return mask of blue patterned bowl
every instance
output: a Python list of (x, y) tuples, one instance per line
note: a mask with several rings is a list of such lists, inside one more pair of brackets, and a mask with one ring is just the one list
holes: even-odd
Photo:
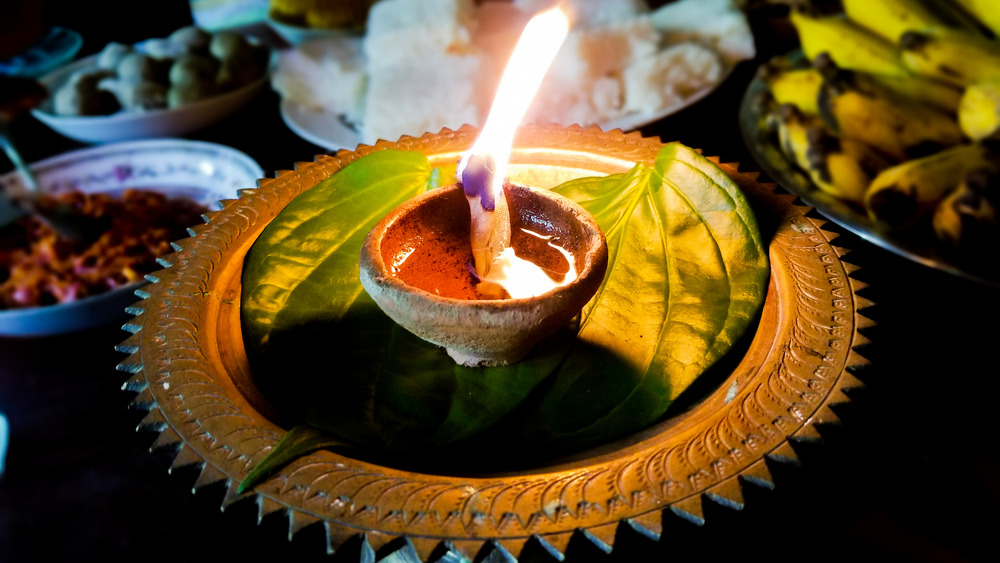
[[(91, 192), (119, 193), (128, 188), (154, 189), (171, 197), (185, 197), (213, 209), (221, 209), (220, 200), (238, 198), (237, 190), (256, 187), (257, 180), (264, 177), (264, 172), (256, 162), (244, 153), (225, 146), (206, 142), (178, 139), (151, 139), (108, 144), (69, 152), (30, 165), (43, 193), (57, 193), (72, 190)], [(73, 332), (129, 318), (125, 309), (136, 300), (135, 293), (145, 282), (124, 286), (105, 293), (61, 304), (18, 309), (0, 309), (0, 336), (42, 336)], [(0, 177), (0, 189), (13, 192), (23, 189), (19, 174), (12, 172)]]

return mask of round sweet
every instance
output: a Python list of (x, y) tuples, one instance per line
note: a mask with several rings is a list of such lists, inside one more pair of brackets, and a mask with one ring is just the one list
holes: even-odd
[(99, 69), (115, 70), (124, 57), (134, 51), (131, 46), (116, 42), (110, 42), (97, 54), (96, 65)]
[(242, 57), (252, 57), (253, 51), (252, 46), (243, 35), (232, 31), (220, 31), (213, 36), (209, 46), (210, 54), (223, 61), (231, 58)]
[(170, 41), (177, 44), (186, 46), (190, 52), (203, 52), (207, 50), (212, 38), (210, 33), (199, 27), (193, 25), (180, 28), (170, 34), (167, 38)]
[(132, 52), (125, 55), (120, 61), (116, 69), (119, 78), (123, 80), (136, 82), (143, 81), (155, 81), (158, 73), (158, 65), (154, 58), (148, 55), (136, 52)]
[(189, 47), (183, 44), (174, 42), (167, 39), (159, 38), (147, 40), (144, 44), (144, 51), (151, 56), (157, 59), (175, 59), (184, 55), (190, 51)]
[(170, 67), (169, 76), (169, 84), (174, 85), (182, 85), (214, 83), (220, 67), (219, 61), (213, 57), (194, 53), (188, 53), (176, 59)]

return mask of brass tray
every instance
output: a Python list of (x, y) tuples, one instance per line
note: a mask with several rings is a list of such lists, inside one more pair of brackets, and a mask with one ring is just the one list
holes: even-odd
[[(739, 510), (744, 505), (743, 486), (774, 487), (767, 461), (798, 463), (793, 441), (819, 439), (816, 424), (839, 422), (830, 406), (849, 400), (843, 390), (861, 385), (848, 369), (867, 363), (855, 348), (867, 341), (859, 331), (872, 323), (858, 312), (870, 303), (856, 294), (862, 284), (849, 276), (854, 267), (843, 261), (844, 250), (831, 243), (835, 235), (822, 229), (823, 221), (807, 216), (809, 209), (793, 205), (794, 196), (776, 194), (774, 184), (763, 184), (731, 164), (719, 164), (744, 188), (770, 246), (771, 280), (759, 323), (745, 353), (722, 383), (709, 390), (686, 411), (633, 436), (549, 466), (496, 474), (449, 475), (413, 472), (365, 461), (327, 450), (302, 457), (253, 490), (239, 495), (236, 486), (285, 434), (252, 384), (240, 332), (239, 314), (241, 262), (261, 230), (293, 197), (367, 153), (389, 147), (420, 150), (435, 163), (451, 163), (474, 142), (477, 131), (467, 127), (416, 138), (409, 137), (315, 158), (241, 193), (179, 243), (130, 310), (136, 316), (125, 328), (133, 334), (118, 347), (130, 355), (118, 368), (132, 374), (124, 387), (137, 393), (134, 405), (149, 411), (141, 426), (160, 431), (153, 448), (176, 447), (173, 467), (193, 465), (201, 468), (194, 489), (223, 480), (228, 488), (222, 506), (255, 497), (262, 516), (282, 510), (289, 518), (289, 537), (308, 525), (322, 523), (331, 553), (359, 533), (373, 550), (403, 536), (422, 561), (443, 549), (471, 560), (484, 549), (502, 549), (516, 557), (529, 540), (562, 554), (578, 529), (593, 543), (611, 550), (620, 524), (658, 539), (665, 509), (700, 525), (705, 500)], [(574, 177), (628, 171), (637, 160), (651, 163), (661, 145), (659, 139), (594, 128), (522, 128), (512, 160), (513, 180), (547, 188)]]

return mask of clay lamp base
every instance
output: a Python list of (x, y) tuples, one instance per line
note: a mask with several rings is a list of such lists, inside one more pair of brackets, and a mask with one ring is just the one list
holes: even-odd
[(593, 217), (577, 204), (548, 190), (507, 184), (505, 192), (510, 211), (512, 236), (511, 244), (516, 254), (551, 272), (556, 280), (569, 270), (568, 260), (545, 240), (524, 232), (522, 228), (544, 236), (574, 256), (578, 277), (568, 283), (536, 297), (513, 299), (480, 299), (475, 278), (466, 265), (471, 262), (469, 205), (460, 185), (436, 189), (409, 200), (389, 213), (369, 232), (360, 256), (361, 284), (381, 309), (395, 322), (425, 340), (443, 346), (457, 363), (469, 366), (491, 366), (511, 364), (523, 358), (538, 341), (566, 325), (592, 297), (603, 281), (608, 259), (606, 240)]

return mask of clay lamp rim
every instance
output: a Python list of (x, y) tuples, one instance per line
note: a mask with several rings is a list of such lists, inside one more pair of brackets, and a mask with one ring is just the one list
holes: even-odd
[[(513, 189), (522, 189), (559, 202), (571, 211), (588, 232), (587, 240), (592, 243), (580, 253), (583, 258), (583, 264), (577, 264), (578, 268), (577, 276), (571, 281), (537, 296), (517, 298), (510, 297), (495, 299), (486, 298), (474, 299), (457, 298), (433, 293), (417, 286), (405, 282), (388, 270), (381, 249), (381, 241), (394, 224), (403, 217), (404, 212), (423, 204), (428, 199), (441, 196), (442, 192), (454, 189), (461, 190), (460, 184), (452, 184), (432, 189), (405, 202), (386, 215), (369, 233), (364, 244), (361, 256), (375, 266), (373, 270), (382, 274), (387, 283), (404, 289), (412, 293), (424, 295), (437, 301), (450, 302), (465, 307), (478, 305), (486, 307), (498, 304), (509, 306), (524, 302), (530, 302), (549, 297), (554, 294), (585, 282), (598, 266), (602, 262), (601, 269), (606, 270), (607, 263), (606, 240), (603, 232), (592, 215), (570, 199), (549, 190), (511, 182)], [(599, 256), (602, 246), (605, 250), (601, 261)]]
[[(572, 200), (546, 189), (512, 183), (509, 188), (518, 197), (542, 199), (546, 206), (533, 207), (544, 217), (557, 210), (563, 224), (574, 223), (579, 230), (572, 250), (578, 269), (576, 278), (538, 296), (500, 299), (467, 299), (438, 294), (404, 281), (387, 266), (382, 246), (387, 234), (400, 221), (436, 199), (461, 194), (461, 205), (468, 206), (460, 184), (452, 184), (423, 193), (403, 203), (384, 216), (368, 234), (360, 255), (360, 269), (362, 285), (379, 307), (401, 326), (425, 340), (444, 347), (457, 362), (464, 365), (504, 365), (519, 361), (542, 339), (569, 323), (591, 299), (603, 283), (607, 269), (608, 253), (606, 239), (595, 218)], [(526, 211), (516, 204), (511, 204), (511, 216), (522, 217)]]

